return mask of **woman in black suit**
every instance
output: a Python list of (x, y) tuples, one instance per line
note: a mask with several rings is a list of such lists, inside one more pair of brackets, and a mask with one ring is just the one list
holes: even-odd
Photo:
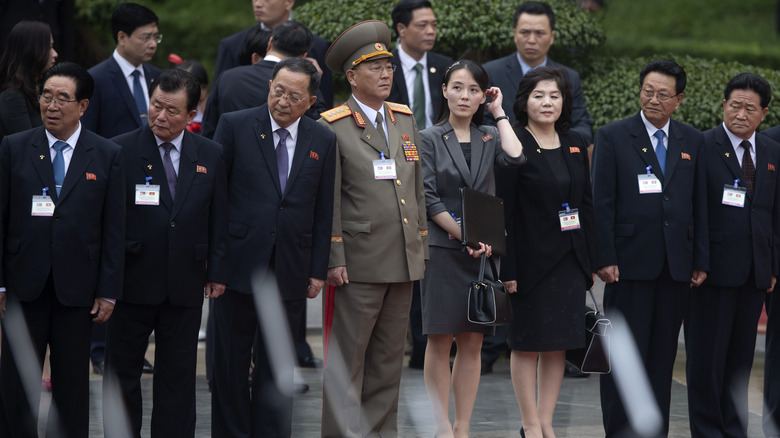
[[(479, 258), (484, 251), (490, 256), (490, 247), (482, 244), (480, 250), (463, 250), (459, 220), (461, 213), (460, 188), (466, 187), (493, 195), (495, 191), (494, 166), (521, 166), (525, 161), (522, 145), (515, 135), (501, 105), (502, 96), (498, 88), (488, 88), (488, 76), (479, 64), (465, 60), (454, 63), (445, 73), (442, 86), (443, 93), (437, 124), (421, 132), (423, 174), (428, 220), (430, 256), (421, 288), (423, 332), (428, 338), (425, 357), (424, 374), (426, 388), (433, 407), (437, 437), (468, 437), (469, 425), (480, 377), (480, 352), (484, 333), (492, 334), (492, 327), (469, 323), (467, 319), (467, 301), (469, 284), (477, 278), (480, 264)], [(486, 106), (499, 123), (497, 127), (481, 126), (486, 96), (493, 100)], [(451, 388), (454, 395), (455, 413), (454, 425), (450, 425), (448, 409)], [(451, 374), (449, 360), (453, 336), (458, 347)]]
[(9, 35), (6, 48), (0, 60), (0, 141), (7, 135), (42, 125), (40, 109), (37, 101), (38, 83), (48, 69), (54, 65), (58, 54), (53, 47), (53, 38), (48, 24), (35, 21), (22, 21), (15, 25)]
[(516, 119), (515, 132), (525, 148), (528, 161), (521, 169), (497, 169), (497, 195), (505, 199), (508, 229), (508, 254), (503, 261), (501, 276), (512, 295), (512, 301), (515, 317), (509, 328), (508, 342), (511, 349), (511, 371), (513, 384), (522, 416), (521, 436), (553, 438), (552, 418), (565, 368), (565, 350), (584, 347), (584, 302), (586, 289), (592, 286), (594, 251), (594, 220), (586, 143), (578, 133), (569, 130), (572, 96), (565, 72), (557, 68), (540, 67), (526, 74), (520, 83), (514, 107)]

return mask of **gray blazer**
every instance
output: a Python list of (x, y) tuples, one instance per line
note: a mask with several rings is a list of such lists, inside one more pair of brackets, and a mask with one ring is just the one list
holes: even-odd
[(457, 217), (461, 216), (461, 202), (460, 187), (466, 187), (495, 196), (495, 179), (494, 166), (509, 167), (520, 167), (527, 161), (524, 154), (516, 158), (506, 155), (502, 148), (498, 129), (493, 126), (481, 126), (471, 125), (471, 168), (467, 164), (453, 127), (447, 122), (442, 125), (435, 125), (420, 132), (424, 184), (429, 234), (429, 245), (452, 248), (461, 248), (461, 241), (449, 238), (448, 233), (429, 218), (444, 211), (454, 212)]

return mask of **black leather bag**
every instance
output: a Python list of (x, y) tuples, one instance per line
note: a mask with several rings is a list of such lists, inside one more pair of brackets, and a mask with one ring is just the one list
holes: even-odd
[[(512, 309), (509, 294), (503, 284), (500, 280), (493, 281), (484, 278), (485, 263), (487, 258), (483, 252), (481, 259), (479, 276), (477, 280), (471, 283), (468, 296), (468, 310), (467, 315), (468, 321), (477, 324), (493, 326), (498, 326), (508, 324), (512, 319)], [(489, 259), (494, 278), (498, 278), (496, 267), (492, 259)]]
[(586, 340), (584, 348), (566, 351), (566, 360), (584, 373), (606, 374), (611, 372), (610, 348), (609, 331), (612, 326), (610, 320), (601, 313), (592, 290), (588, 290), (594, 306), (594, 310), (586, 306), (585, 323), (585, 334)]

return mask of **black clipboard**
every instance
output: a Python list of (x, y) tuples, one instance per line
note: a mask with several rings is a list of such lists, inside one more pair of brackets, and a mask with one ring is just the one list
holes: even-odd
[(462, 201), (462, 212), (461, 231), (463, 244), (475, 249), (479, 249), (479, 242), (492, 246), (492, 254), (500, 256), (506, 255), (506, 240), (504, 210), (504, 200), (466, 187), (460, 189)]

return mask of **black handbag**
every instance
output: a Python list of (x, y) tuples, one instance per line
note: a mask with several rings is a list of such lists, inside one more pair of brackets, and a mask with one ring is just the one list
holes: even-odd
[(589, 294), (593, 303), (595, 310), (586, 306), (585, 323), (585, 334), (586, 340), (584, 348), (569, 350), (566, 353), (566, 360), (584, 373), (590, 373), (605, 374), (610, 373), (611, 369), (609, 331), (612, 326), (610, 320), (601, 313), (592, 290), (588, 290)]
[[(467, 318), (469, 322), (482, 325), (497, 326), (508, 324), (512, 319), (512, 309), (509, 294), (503, 284), (500, 280), (489, 280), (484, 278), (485, 265), (487, 257), (484, 252), (481, 257), (479, 276), (477, 280), (472, 282), (469, 289)], [(498, 279), (498, 275), (494, 262), (490, 259), (490, 263), (493, 274), (493, 278)]]

